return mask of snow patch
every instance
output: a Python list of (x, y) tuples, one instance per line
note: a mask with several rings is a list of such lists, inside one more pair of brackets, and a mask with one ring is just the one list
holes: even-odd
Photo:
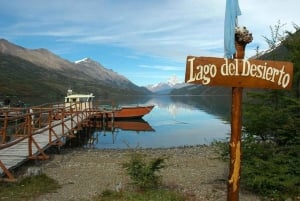
[(90, 59), (88, 58), (84, 58), (80, 60), (73, 62), (76, 64), (83, 62), (86, 62)]

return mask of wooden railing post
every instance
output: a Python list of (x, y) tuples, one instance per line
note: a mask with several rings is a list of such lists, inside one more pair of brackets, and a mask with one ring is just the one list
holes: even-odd
[(63, 136), (65, 132), (64, 131), (65, 124), (64, 121), (65, 123), (64, 117), (65, 119), (65, 107), (63, 107), (61, 113), (62, 117), (61, 120), (62, 130), (62, 134)]
[(0, 159), (0, 167), (7, 176), (8, 177), (7, 181), (13, 182), (17, 181), (16, 180), (13, 175), (5, 166)]
[(6, 111), (5, 114), (4, 118), (3, 127), (1, 128), (2, 142), (0, 143), (4, 144), (6, 141), (7, 130), (8, 124), (8, 111)]
[(49, 143), (53, 142), (52, 141), (52, 124), (53, 114), (53, 110), (49, 110), (48, 117), (48, 121), (49, 135)]
[[(72, 136), (74, 134), (73, 131), (74, 125), (73, 127), (73, 123), (74, 119), (73, 121), (74, 116), (73, 105), (75, 104), (70, 104), (70, 108), (71, 118), (71, 128)], [(76, 107), (76, 104), (75, 105)]]
[(28, 153), (29, 157), (32, 157), (33, 153), (32, 155), (32, 145), (33, 141), (32, 136), (32, 131), (31, 127), (32, 121), (31, 115), (29, 109), (27, 109), (26, 120), (26, 130), (28, 141)]

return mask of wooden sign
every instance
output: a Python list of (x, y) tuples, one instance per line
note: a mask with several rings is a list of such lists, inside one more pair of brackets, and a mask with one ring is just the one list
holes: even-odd
[(200, 57), (188, 56), (187, 58), (185, 80), (186, 83), (193, 83), (205, 85), (213, 85), (237, 87), (263, 88), (280, 89), (290, 89), (292, 85), (293, 75), (293, 63), (289, 62), (276, 61), (260, 60), (233, 59), (209, 57)]

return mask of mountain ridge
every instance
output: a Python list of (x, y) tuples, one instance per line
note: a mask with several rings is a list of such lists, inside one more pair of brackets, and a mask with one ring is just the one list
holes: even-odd
[(184, 83), (175, 83), (165, 82), (161, 82), (156, 84), (151, 85), (147, 85), (146, 88), (156, 94), (169, 94), (175, 89), (179, 89), (187, 86), (190, 84)]
[(59, 70), (63, 70), (67, 68), (71, 68), (72, 64), (72, 63), (56, 55), (48, 50), (44, 48), (32, 49), (28, 49), (24, 47), (14, 44), (4, 39), (0, 39), (0, 52), (4, 54), (18, 57), (33, 63), (41, 67), (54, 69)]
[(151, 92), (145, 88), (137, 86), (125, 77), (111, 70), (106, 68), (99, 63), (91, 59), (80, 62), (71, 62), (54, 54), (48, 50), (43, 48), (35, 49), (28, 49), (14, 44), (4, 39), (0, 39), (0, 64), (1, 76), (0, 96), (12, 95), (17, 96), (36, 96), (41, 95), (46, 96), (42, 93), (48, 92), (48, 98), (50, 101), (57, 100), (57, 97), (63, 97), (69, 87), (76, 91), (84, 93), (91, 92), (98, 96), (106, 97), (112, 94), (117, 95), (117, 94), (140, 95), (151, 94)]

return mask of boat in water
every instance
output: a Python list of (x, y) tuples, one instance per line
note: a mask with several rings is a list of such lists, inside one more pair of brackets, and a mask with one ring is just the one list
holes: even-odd
[(111, 111), (109, 112), (108, 112), (106, 117), (110, 118), (119, 119), (129, 118), (132, 119), (142, 118), (144, 116), (150, 113), (154, 107), (154, 105), (120, 105), (122, 106), (113, 107), (103, 106), (99, 106), (99, 109), (103, 111)]
[[(124, 119), (136, 119), (141, 118), (151, 112), (155, 105), (123, 105), (119, 106), (105, 105), (99, 105), (97, 108), (101, 114), (101, 115), (105, 114), (104, 116), (105, 118)], [(83, 103), (84, 107), (81, 106), (81, 109), (85, 109), (85, 107), (93, 107), (95, 108), (95, 105), (93, 106), (93, 102), (95, 97), (92, 93), (90, 94), (76, 94), (72, 92), (73, 91), (69, 89), (66, 97), (65, 98), (65, 106), (67, 106), (77, 102)]]

